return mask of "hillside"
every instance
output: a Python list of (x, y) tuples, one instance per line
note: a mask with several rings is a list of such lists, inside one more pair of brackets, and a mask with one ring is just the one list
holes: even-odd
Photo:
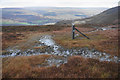
[(120, 7), (116, 7), (109, 9), (105, 11), (100, 14), (96, 15), (97, 16), (92, 17), (90, 21), (88, 21), (88, 23), (95, 24), (109, 24), (113, 23), (113, 24), (118, 22), (118, 15), (120, 15)]
[[(85, 24), (83, 25), (85, 26), (81, 25), (76, 26), (78, 30), (79, 30), (90, 38), (91, 39), (87, 39), (80, 34), (76, 32), (75, 33), (75, 38), (73, 41), (72, 37), (72, 33), (71, 35), (72, 30), (71, 26), (46, 25), (30, 26), (3, 26), (2, 29), (2, 33), (0, 34), (2, 37), (2, 55), (0, 55), (2, 59), (2, 76), (4, 79), (13, 78), (118, 78), (119, 76), (118, 70), (119, 68), (120, 60), (119, 56), (120, 54), (118, 51), (119, 49), (118, 44), (118, 40), (119, 36), (118, 31), (119, 30), (117, 25), (112, 25), (101, 27), (91, 27), (91, 25)], [(84, 20), (82, 18), (83, 22), (84, 24)], [(73, 22), (70, 19), (69, 21)], [(100, 26), (98, 25), (93, 25), (96, 26)], [(26, 14), (28, 13), (27, 11)]]
[(2, 59), (2, 77), (6, 79), (11, 78), (118, 78), (119, 74), (118, 71), (120, 62), (118, 50), (118, 37), (119, 37), (117, 28), (111, 28), (104, 30), (99, 30), (95, 28), (89, 27), (77, 27), (78, 29), (90, 38), (91, 39), (87, 39), (82, 36), (83, 35), (78, 35), (73, 41), (71, 37), (71, 33), (72, 29), (71, 26), (64, 26), (60, 27), (53, 25), (44, 25), (40, 26), (4, 26), (2, 29), (2, 55), (0, 56)]
[[(68, 25), (68, 24), (71, 25), (72, 22), (75, 22), (76, 24), (117, 24), (118, 23), (118, 15), (120, 15), (120, 7), (114, 7), (114, 8), (111, 8), (107, 10), (102, 12), (103, 12), (97, 15), (85, 19), (76, 19), (73, 21), (72, 20), (64, 20), (56, 23), (56, 25)], [(119, 13), (119, 14), (118, 14)]]

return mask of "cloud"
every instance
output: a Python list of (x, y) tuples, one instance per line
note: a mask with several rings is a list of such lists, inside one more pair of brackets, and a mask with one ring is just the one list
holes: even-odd
[(1, 0), (2, 7), (27, 7), (42, 6), (49, 6), (54, 7), (52, 6), (57, 7), (110, 7), (117, 6), (119, 1), (120, 0)]

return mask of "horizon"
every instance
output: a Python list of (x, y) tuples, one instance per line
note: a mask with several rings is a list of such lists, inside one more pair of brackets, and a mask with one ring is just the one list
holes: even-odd
[[(5, 8), (85, 8), (83, 9), (88, 8), (111, 8), (109, 7), (60, 7), (52, 6), (54, 7), (50, 6), (33, 6), (29, 7), (2, 7)], [(113, 6), (115, 7), (110, 7), (112, 8), (117, 7), (119, 6)], [(1, 8), (1, 7), (0, 6), (0, 8)]]
[(32, 0), (19, 0), (21, 1), (17, 0), (2, 0), (1, 3), (0, 8), (17, 8), (32, 7), (94, 7), (92, 8), (99, 7), (104, 7), (111, 8), (117, 6), (118, 6), (119, 0), (108, 0), (110, 1), (106, 0), (91, 0), (93, 1), (87, 0), (81, 0), (83, 1), (75, 0), (56, 0), (58, 1), (54, 0), (43, 0), (45, 1), (41, 0), (37, 0), (33, 2)]

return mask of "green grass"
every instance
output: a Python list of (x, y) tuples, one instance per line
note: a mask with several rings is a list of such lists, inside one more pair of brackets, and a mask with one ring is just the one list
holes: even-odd
[(38, 25), (36, 24), (32, 24), (25, 22), (17, 22), (7, 21), (3, 21), (2, 24), (16, 24), (29, 25)]
[(46, 22), (49, 20), (39, 20), (35, 22), (38, 22), (36, 23)]

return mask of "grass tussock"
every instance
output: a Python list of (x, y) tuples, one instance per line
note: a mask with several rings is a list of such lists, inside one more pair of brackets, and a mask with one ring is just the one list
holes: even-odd
[(26, 57), (26, 56), (15, 57), (11, 58), (13, 57), (9, 58), (4, 58), (3, 61), (3, 66), (2, 64), (3, 68), (3, 77), (9, 77), (14, 78), (12, 77), (21, 78), (29, 77), (34, 75), (34, 73), (31, 73), (33, 68), (37, 66), (38, 65), (40, 65), (46, 61), (44, 60), (50, 57), (49, 55), (43, 55), (41, 56), (30, 56)]
[(41, 55), (37, 56), (33, 56), (23, 57), (7, 58), (4, 58), (3, 61), (3, 78), (117, 78), (118, 76), (118, 65), (117, 63), (107, 62), (101, 62), (95, 59), (86, 59), (79, 56), (73, 56), (68, 59), (68, 63), (66, 63), (58, 67), (54, 66), (50, 67), (38, 67), (37, 64), (42, 64), (45, 60), (46, 59), (50, 57), (50, 55)]

